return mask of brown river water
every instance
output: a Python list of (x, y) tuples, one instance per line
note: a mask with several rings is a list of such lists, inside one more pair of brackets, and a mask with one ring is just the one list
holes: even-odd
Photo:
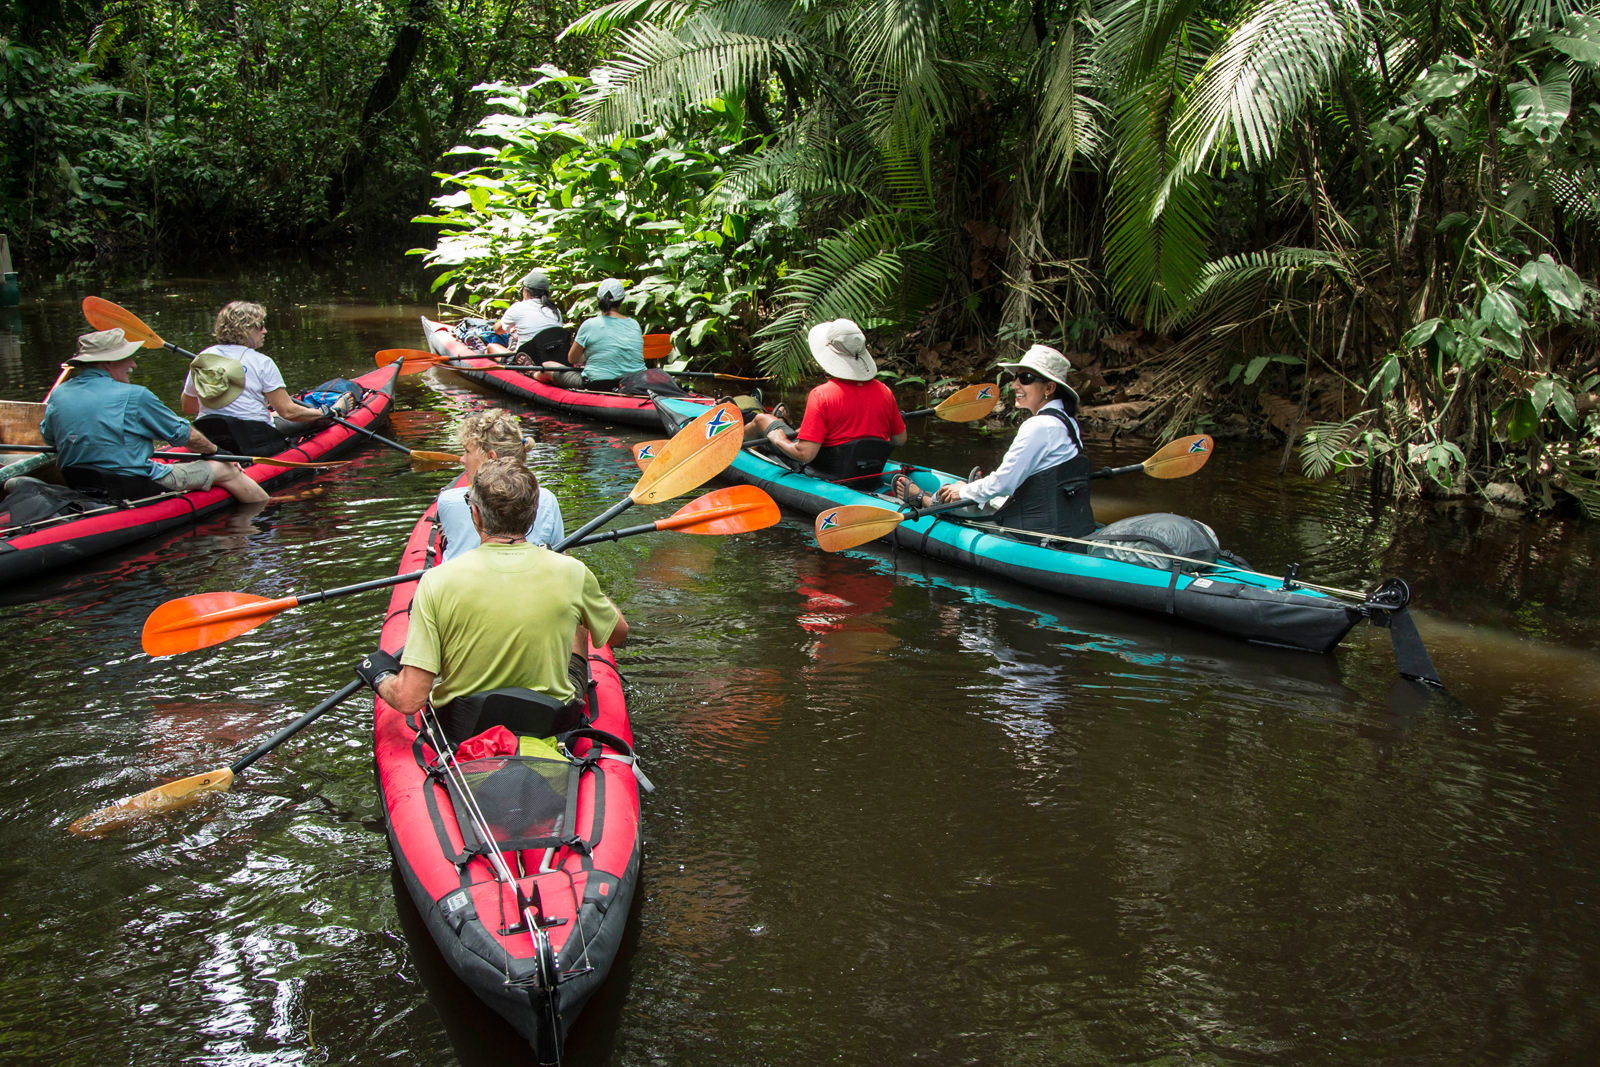
[[(1362, 624), (1328, 657), (1277, 651), (1187, 632), (1164, 621), (1058, 600), (877, 547), (823, 555), (804, 516), (734, 539), (658, 534), (580, 550), (634, 625), (620, 657), (644, 764), (659, 789), (644, 800), (645, 873), (622, 959), (571, 1035), (568, 1064), (1584, 1065), (1600, 1062), (1600, 625), (1595, 525), (1497, 520), (1465, 507), (1375, 507), (1361, 489), (1277, 475), (1277, 447), (1224, 441), (1209, 466), (1181, 482), (1124, 476), (1095, 488), (1101, 519), (1163, 509), (1201, 517), (1257, 568), (1357, 590), (1396, 574), (1412, 583), (1417, 623), (1449, 692), (1398, 681), (1386, 631)], [(163, 600), (212, 589), (282, 597), (392, 574), (403, 537), (450, 472), (412, 470), (404, 456), (373, 446), (348, 468), (298, 483), (319, 493), (156, 539), (82, 567), (1, 590), (0, 829), (0, 1064), (474, 1064), (527, 1062), (527, 1048), (452, 979), (394, 880), (373, 781), (369, 699), (357, 697), (248, 769), (230, 792), (95, 840), (68, 833), (73, 818), (158, 782), (226, 764), (350, 679), (352, 663), (375, 644), (387, 592), (349, 596), (288, 612), (222, 647), (152, 661), (138, 647), (142, 619)], [(0, 312), (0, 398), (39, 400), (80, 332), (82, 295), (112, 298), (181, 347), (199, 349), (218, 306), (241, 296), (269, 305), (268, 349), (294, 389), (370, 368), (375, 349), (422, 345), (417, 316), (434, 308), (414, 260), (365, 266), (285, 264), (138, 279), (24, 280), (24, 307)], [(625, 494), (638, 478), (627, 445), (653, 435), (530, 414), (534, 466), (561, 499), (569, 530)], [(450, 371), (403, 379), (391, 437), (446, 451), (459, 418), (495, 398)], [(937, 423), (918, 427), (904, 454), (952, 469), (993, 465), (1007, 438)], [(150, 351), (135, 377), (176, 407), (183, 360)], [(1136, 464), (1161, 442), (1091, 440), (1098, 464)]]

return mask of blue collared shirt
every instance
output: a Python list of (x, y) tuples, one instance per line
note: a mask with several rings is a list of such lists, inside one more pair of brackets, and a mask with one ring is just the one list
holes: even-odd
[[(473, 524), (470, 509), (466, 499), (467, 487), (442, 489), (437, 498), (437, 513), (446, 543), (444, 560), (448, 561), (479, 545), (481, 541)], [(539, 490), (539, 502), (534, 522), (525, 535), (527, 542), (552, 547), (564, 538), (564, 523), (559, 503), (552, 493), (541, 486)]]
[(105, 368), (92, 366), (78, 369), (74, 376), (57, 386), (49, 396), (39, 430), (45, 442), (56, 449), (59, 466), (85, 467), (116, 474), (152, 478), (162, 469), (151, 458), (155, 440), (185, 445), (190, 437), (190, 424), (158, 400), (149, 389), (114, 379)]

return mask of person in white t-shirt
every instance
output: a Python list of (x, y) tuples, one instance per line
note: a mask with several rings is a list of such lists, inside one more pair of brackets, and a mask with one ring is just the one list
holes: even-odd
[(509, 306), (492, 328), (494, 333), (508, 336), (508, 342), (504, 345), (490, 342), (486, 348), (487, 353), (498, 354), (517, 351), (521, 345), (549, 326), (563, 326), (562, 310), (549, 298), (550, 281), (546, 272), (536, 269), (531, 271), (521, 280), (522, 299)]
[[(261, 305), (243, 300), (228, 303), (218, 314), (213, 328), (217, 343), (202, 350), (191, 364), (182, 387), (182, 411), (189, 416), (220, 416), (227, 420), (237, 448), (252, 454), (269, 454), (287, 445), (284, 433), (306, 428), (331, 412), (344, 415), (356, 401), (354, 395), (346, 394), (331, 409), (303, 406), (290, 397), (276, 362), (258, 350), (266, 336), (265, 310)], [(282, 426), (274, 426), (273, 415), (284, 421)]]

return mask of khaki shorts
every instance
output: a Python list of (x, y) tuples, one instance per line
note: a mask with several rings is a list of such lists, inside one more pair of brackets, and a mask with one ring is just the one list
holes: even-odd
[(214, 473), (210, 463), (205, 460), (164, 465), (159, 475), (154, 480), (164, 488), (171, 491), (184, 491), (207, 490), (212, 488)]

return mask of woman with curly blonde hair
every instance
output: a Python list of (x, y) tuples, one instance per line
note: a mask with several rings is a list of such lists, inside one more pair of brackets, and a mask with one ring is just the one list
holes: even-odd
[[(301, 405), (290, 397), (276, 362), (258, 350), (266, 335), (266, 311), (260, 304), (235, 300), (222, 308), (215, 320), (214, 333), (217, 343), (201, 351), (190, 365), (182, 390), (182, 411), (204, 421), (203, 431), (224, 449), (255, 455), (269, 455), (287, 447), (287, 435), (308, 432), (329, 410)], [(354, 405), (355, 397), (347, 394), (332, 410), (342, 414)], [(276, 425), (272, 416), (284, 421)]]
[[(490, 458), (510, 458), (526, 464), (526, 444), (521, 425), (515, 417), (502, 409), (492, 408), (469, 415), (457, 429), (457, 440), (462, 450), (466, 479), (469, 484), (481, 463)], [(480, 545), (480, 539), (472, 520), (466, 486), (442, 489), (437, 498), (437, 514), (445, 541), (444, 559), (448, 560)], [(565, 537), (563, 519), (559, 503), (550, 491), (540, 486), (538, 504), (534, 519), (526, 534), (526, 542), (553, 546)]]

